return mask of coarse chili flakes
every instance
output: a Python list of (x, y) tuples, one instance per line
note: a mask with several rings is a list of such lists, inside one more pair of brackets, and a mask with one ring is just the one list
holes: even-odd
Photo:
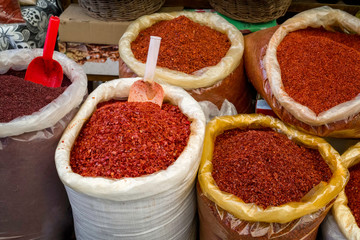
[(282, 41), (277, 49), (277, 57), (281, 71), (281, 76), (284, 87), (289, 96), (299, 103), (308, 107), (318, 115), (318, 114), (344, 102), (354, 99), (360, 92), (360, 35), (348, 34), (337, 32), (329, 32), (322, 28), (317, 29), (311, 28), (290, 32)]
[(195, 22), (184, 16), (180, 16), (171, 20), (166, 20), (160, 21), (140, 32), (137, 37), (131, 44), (131, 49), (136, 59), (145, 63), (147, 56), (150, 36), (157, 36), (162, 37), (157, 64), (159, 66), (190, 74), (205, 67), (214, 66), (225, 56), (231, 45), (227, 35)]
[(357, 164), (349, 169), (350, 175), (349, 181), (345, 187), (345, 193), (348, 199), (348, 204), (347, 204), (351, 211), (355, 219), (358, 226), (360, 226), (360, 164)]
[(289, 139), (284, 135), (268, 129), (258, 130), (249, 130), (231, 129), (216, 137), (212, 163), (213, 167), (212, 175), (217, 185), (222, 191), (234, 194), (247, 203), (253, 203), (264, 208), (271, 206), (278, 206), (289, 202), (300, 201), (311, 189), (322, 181), (328, 182), (332, 175), (330, 169), (318, 151), (298, 145)]
[(190, 121), (181, 111), (178, 107), (167, 103), (163, 104), (161, 110), (157, 104), (146, 102), (122, 102), (118, 101), (114, 102), (111, 101), (106, 104), (99, 104), (100, 107), (95, 111), (89, 120), (83, 127), (77, 138), (71, 151), (70, 162), (71, 167), (74, 172), (84, 176), (99, 177), (97, 176), (119, 179), (125, 177), (137, 177), (153, 173), (165, 169), (169, 166), (177, 159), (184, 149), (187, 144), (190, 133)]

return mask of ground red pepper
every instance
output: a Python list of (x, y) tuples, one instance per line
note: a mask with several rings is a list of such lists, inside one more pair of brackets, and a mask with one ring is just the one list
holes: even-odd
[(190, 122), (177, 106), (166, 103), (163, 104), (161, 110), (157, 104), (146, 102), (127, 102), (113, 101), (106, 104), (100, 104), (89, 120), (83, 127), (76, 140), (72, 149), (70, 159), (70, 164), (73, 171), (83, 176), (88, 176), (95, 177), (99, 176), (118, 179), (125, 177), (137, 177), (153, 173), (165, 169), (169, 166), (177, 159), (184, 149), (187, 144), (190, 133)]
[(317, 114), (327, 110), (341, 103), (354, 99), (360, 92), (360, 36), (358, 35), (327, 31), (322, 28), (317, 29), (311, 28), (290, 32), (280, 44), (277, 49), (277, 58), (279, 62), (281, 71), (281, 75), (285, 90), (294, 100), (308, 107)]
[(360, 226), (360, 164), (357, 164), (349, 169), (350, 175), (349, 181), (348, 182), (345, 188), (345, 193), (348, 199), (348, 204), (347, 204), (351, 211), (355, 219), (358, 226)]
[(43, 86), (44, 85), (34, 83), (23, 79), (26, 71), (18, 71), (10, 70), (5, 74), (0, 76), (0, 81), (1, 85), (0, 90), (0, 122), (8, 122), (18, 117), (31, 114), (38, 111), (42, 108), (46, 106), (64, 92), (67, 86), (71, 84), (71, 82), (64, 74), (64, 78), (62, 87), (56, 88), (51, 88)]
[(136, 59), (145, 63), (146, 61), (150, 37), (151, 36), (158, 36), (162, 38), (159, 53), (157, 65), (163, 67), (190, 74), (205, 67), (207, 67), (215, 65), (225, 56), (231, 45), (227, 35), (195, 22), (184, 16), (179, 16), (179, 17), (169, 20), (160, 21), (140, 32), (137, 37), (131, 44), (131, 49)]
[(222, 191), (234, 194), (247, 203), (253, 203), (264, 208), (271, 206), (278, 206), (289, 202), (300, 201), (311, 189), (322, 181), (328, 182), (332, 175), (330, 169), (317, 150), (311, 149), (298, 145), (289, 139), (284, 135), (271, 130), (249, 130), (231, 129), (216, 137), (213, 158), (213, 168), (212, 175), (217, 185)]

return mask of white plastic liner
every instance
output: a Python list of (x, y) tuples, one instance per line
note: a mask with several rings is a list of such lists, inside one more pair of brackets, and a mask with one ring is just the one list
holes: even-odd
[(293, 100), (284, 90), (283, 83), (282, 83), (280, 67), (276, 57), (277, 47), (287, 34), (293, 31), (310, 27), (316, 28), (323, 27), (328, 30), (335, 30), (360, 34), (360, 19), (343, 11), (335, 9), (326, 6), (324, 7), (316, 8), (302, 12), (284, 22), (273, 35), (270, 41), (266, 52), (265, 61), (265, 66), (271, 89), (275, 97), (284, 108), (299, 120), (313, 126), (318, 126), (346, 119), (359, 113), (360, 111), (360, 94), (355, 99), (340, 104), (332, 108), (317, 115), (307, 107)]
[[(70, 59), (65, 55), (54, 51), (53, 58), (61, 64), (64, 73), (73, 83), (57, 98), (49, 104), (33, 114), (20, 117), (6, 123), (0, 123), (0, 137), (16, 136), (26, 132), (30, 132), (44, 129), (54, 125), (73, 109), (79, 106), (87, 92), (87, 79), (86, 75), (80, 66)], [(31, 60), (38, 56), (42, 56), (43, 52), (42, 49), (37, 49), (33, 50), (29, 49), (17, 49), (0, 52), (0, 74), (4, 74), (11, 68), (18, 71), (26, 69)]]
[(179, 71), (171, 70), (167, 68), (157, 67), (155, 71), (155, 77), (157, 82), (166, 83), (184, 88), (188, 90), (211, 86), (219, 82), (224, 79), (236, 69), (239, 65), (243, 56), (244, 48), (244, 41), (242, 33), (234, 26), (220, 16), (214, 13), (201, 13), (185, 11), (180, 12), (162, 13), (157, 13), (141, 17), (131, 23), (119, 41), (119, 51), (121, 59), (125, 62), (128, 67), (139, 76), (144, 76), (145, 70), (145, 64), (135, 58), (131, 48), (131, 42), (133, 42), (141, 31), (151, 26), (155, 23), (162, 20), (170, 20), (183, 15), (195, 22), (209, 27), (227, 35), (231, 43), (231, 46), (226, 54), (217, 65), (201, 69), (192, 74), (187, 74)]
[(83, 177), (72, 172), (69, 162), (70, 152), (73, 144), (83, 125), (94, 111), (98, 103), (112, 99), (122, 99), (127, 97), (132, 83), (141, 78), (125, 78), (115, 80), (102, 84), (90, 94), (73, 120), (65, 131), (59, 143), (55, 156), (56, 165), (59, 176), (66, 188), (73, 210), (76, 235), (77, 239), (171, 239), (195, 239), (196, 227), (194, 222), (196, 210), (196, 196), (194, 190), (194, 182), (199, 165), (205, 128), (205, 116), (198, 103), (183, 89), (173, 86), (163, 85), (166, 100), (176, 105), (192, 120), (191, 133), (188, 143), (183, 152), (175, 162), (165, 170), (148, 175), (135, 178), (109, 179), (98, 177)]

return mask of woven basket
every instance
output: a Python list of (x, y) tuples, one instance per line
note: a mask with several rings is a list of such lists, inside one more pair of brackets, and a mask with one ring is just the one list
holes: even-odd
[(209, 0), (210, 5), (218, 12), (224, 15), (233, 19), (251, 23), (255, 23), (266, 22), (276, 19), (284, 15), (291, 4), (291, 0)]
[(85, 11), (89, 15), (100, 20), (129, 21), (134, 20), (141, 16), (153, 13), (160, 9), (166, 0), (78, 0), (79, 4)]

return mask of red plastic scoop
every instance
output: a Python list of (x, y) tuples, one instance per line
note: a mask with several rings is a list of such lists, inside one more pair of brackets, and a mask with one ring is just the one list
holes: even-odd
[(57, 16), (52, 16), (49, 21), (47, 33), (44, 46), (43, 53), (43, 57), (37, 57), (31, 61), (26, 71), (25, 80), (31, 81), (35, 83), (41, 84), (48, 87), (60, 87), (63, 79), (63, 71), (61, 65), (56, 61), (52, 59), (58, 31), (60, 20)]
[(133, 83), (130, 89), (128, 100), (130, 102), (153, 102), (161, 107), (163, 102), (164, 94), (163, 87), (162, 89), (161, 85), (153, 81), (154, 76), (156, 67), (159, 50), (161, 39), (160, 37), (151, 36), (150, 42), (147, 59), (145, 69), (144, 80), (139, 80)]

